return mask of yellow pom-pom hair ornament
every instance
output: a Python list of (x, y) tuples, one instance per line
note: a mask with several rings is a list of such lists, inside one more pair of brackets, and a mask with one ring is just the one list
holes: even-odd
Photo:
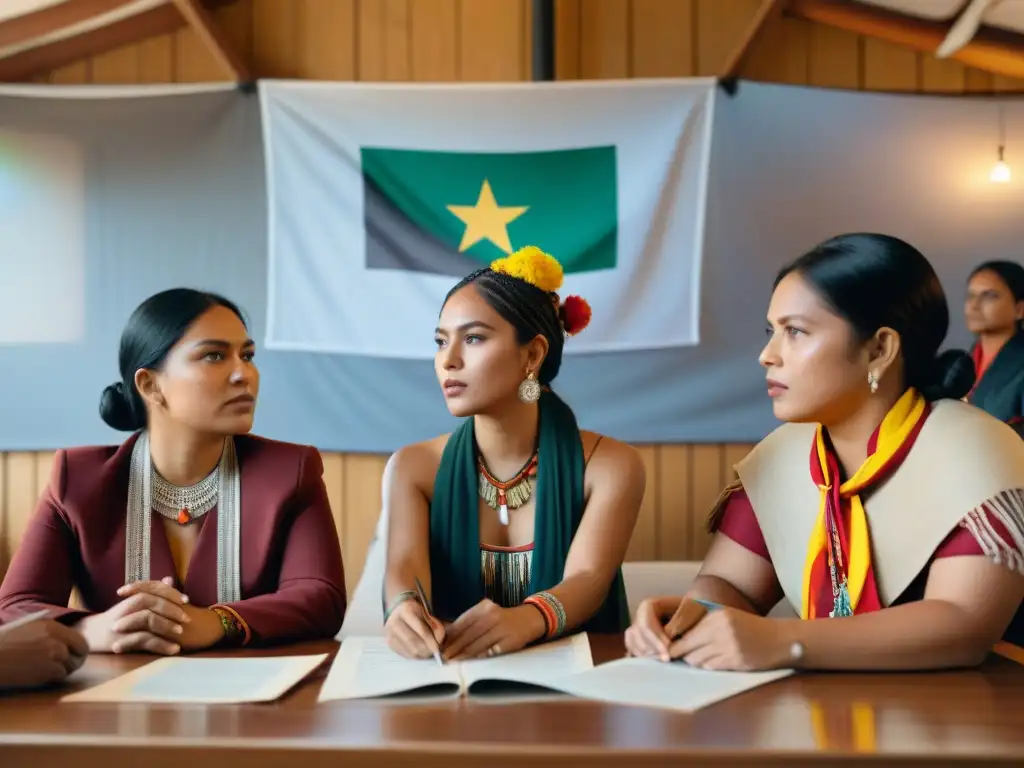
[(563, 270), (559, 262), (553, 257), (535, 246), (527, 246), (506, 257), (497, 259), (490, 264), (491, 270), (521, 279), (549, 293), (557, 292), (563, 281)]
[(551, 295), (565, 333), (570, 336), (579, 333), (589, 324), (592, 313), (588, 302), (581, 297), (572, 295), (561, 301), (557, 293), (563, 282), (564, 274), (562, 266), (554, 257), (535, 246), (526, 246), (507, 256), (493, 261), (489, 266), (492, 270), (529, 283)]

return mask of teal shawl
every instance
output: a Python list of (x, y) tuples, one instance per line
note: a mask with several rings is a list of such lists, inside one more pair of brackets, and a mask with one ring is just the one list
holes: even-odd
[[(477, 454), (473, 418), (468, 418), (448, 439), (436, 476), (430, 510), (430, 558), (433, 610), (438, 619), (452, 621), (484, 598), (480, 548)], [(562, 581), (569, 548), (582, 517), (584, 504), (584, 453), (577, 422), (570, 407), (553, 392), (544, 389), (539, 402), (539, 436), (533, 552), (530, 585), (531, 594), (552, 588)], [(628, 626), (629, 616), (623, 579), (620, 567), (601, 608), (577, 629), (590, 632), (622, 632)]]

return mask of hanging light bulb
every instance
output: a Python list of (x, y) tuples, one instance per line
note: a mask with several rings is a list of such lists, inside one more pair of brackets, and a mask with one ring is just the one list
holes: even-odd
[(1004, 107), (1001, 102), (998, 107), (999, 142), (998, 151), (998, 159), (990, 173), (990, 181), (994, 183), (1006, 183), (1010, 181), (1011, 177), (1010, 169), (1004, 159), (1005, 136)]
[(1008, 183), (1011, 179), (1011, 173), (1010, 168), (1004, 160), (1004, 148), (1000, 145), (998, 153), (998, 161), (993, 167), (990, 173), (990, 181), (994, 183)]

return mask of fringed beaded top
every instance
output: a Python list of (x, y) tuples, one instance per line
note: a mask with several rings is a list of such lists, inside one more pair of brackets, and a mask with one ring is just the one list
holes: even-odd
[(521, 604), (530, 593), (529, 589), (534, 545), (532, 543), (519, 547), (507, 547), (480, 544), (481, 565), (485, 597), (503, 608), (515, 607)]

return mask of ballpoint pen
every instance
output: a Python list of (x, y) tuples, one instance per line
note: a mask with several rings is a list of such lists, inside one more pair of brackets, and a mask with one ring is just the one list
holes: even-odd
[(47, 617), (50, 612), (48, 609), (43, 609), (20, 617), (10, 622), (0, 625), (3, 629), (8, 631), (13, 629)]
[[(689, 597), (683, 600), (673, 616), (665, 626), (665, 631), (671, 643), (680, 639), (685, 633), (699, 622), (706, 614), (723, 608), (722, 604), (702, 599)], [(672, 662), (686, 664), (682, 657), (671, 659)]]
[(694, 602), (698, 603), (710, 611), (720, 609), (723, 607), (721, 604), (714, 602), (696, 598), (689, 598)]
[[(419, 580), (416, 576), (415, 584), (418, 595), (423, 608), (428, 617), (432, 615), (432, 610), (426, 598), (425, 593)], [(439, 646), (435, 640), (435, 647), (433, 653), (433, 655), (439, 666), (443, 666), (443, 661), (440, 652)]]
[(723, 608), (722, 604), (706, 600), (691, 597), (683, 600), (676, 612), (665, 626), (666, 633), (672, 641), (679, 639), (683, 633), (696, 624), (703, 615), (697, 616), (687, 613), (687, 608), (694, 604), (700, 607), (705, 614)]

